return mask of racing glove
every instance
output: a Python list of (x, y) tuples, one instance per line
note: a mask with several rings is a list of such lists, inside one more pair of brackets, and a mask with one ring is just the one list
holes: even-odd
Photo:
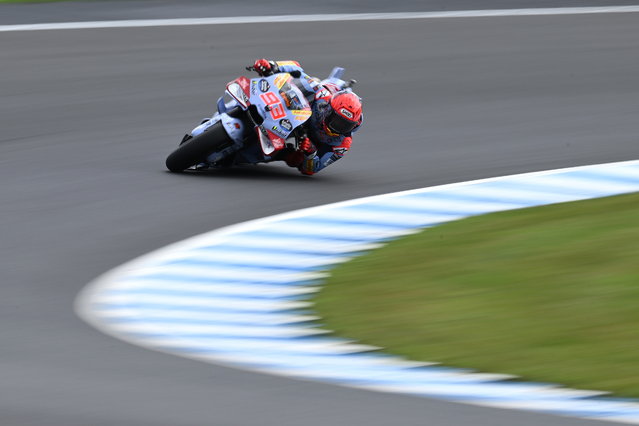
[(265, 59), (259, 59), (255, 61), (253, 66), (254, 70), (261, 76), (267, 76), (271, 75), (276, 71), (277, 65), (273, 62), (271, 62)]
[(311, 158), (315, 156), (317, 152), (317, 149), (308, 137), (304, 137), (306, 138), (301, 139), (298, 146), (298, 150), (303, 153), (306, 158)]
[(295, 150), (297, 151), (292, 151), (288, 153), (284, 159), (284, 160), (289, 167), (291, 167), (296, 168), (300, 166), (304, 160), (304, 156), (302, 152)]

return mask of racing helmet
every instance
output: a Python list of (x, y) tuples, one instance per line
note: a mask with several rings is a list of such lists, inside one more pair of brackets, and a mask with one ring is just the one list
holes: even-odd
[(362, 111), (362, 107), (360, 98), (352, 92), (348, 91), (341, 91), (334, 94), (330, 100), (331, 111), (325, 120), (325, 126), (330, 133), (343, 135), (349, 133), (361, 123)]

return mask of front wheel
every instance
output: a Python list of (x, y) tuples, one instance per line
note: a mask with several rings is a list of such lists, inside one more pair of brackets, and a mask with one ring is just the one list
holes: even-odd
[(204, 162), (208, 156), (214, 152), (231, 145), (233, 142), (228, 135), (221, 122), (218, 122), (199, 135), (185, 141), (173, 152), (166, 158), (166, 167), (172, 172), (180, 172), (201, 162)]

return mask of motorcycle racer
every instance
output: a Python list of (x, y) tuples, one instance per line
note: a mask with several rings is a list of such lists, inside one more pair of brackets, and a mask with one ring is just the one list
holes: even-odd
[(309, 95), (312, 111), (311, 117), (304, 125), (308, 136), (300, 141), (298, 150), (288, 153), (285, 158), (286, 163), (292, 167), (297, 167), (302, 174), (313, 175), (343, 157), (350, 148), (352, 143), (352, 134), (360, 128), (363, 119), (361, 99), (349, 89), (343, 89), (331, 83), (323, 83), (317, 78), (307, 75), (297, 61), (270, 61), (266, 59), (257, 59), (252, 68), (261, 76), (267, 76), (277, 73), (284, 72), (299, 76), (299, 80), (305, 90)]

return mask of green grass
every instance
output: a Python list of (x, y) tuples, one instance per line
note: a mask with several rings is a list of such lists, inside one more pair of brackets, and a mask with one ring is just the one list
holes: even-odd
[(339, 266), (314, 300), (316, 308), (327, 327), (340, 335), (385, 348), (386, 352), (402, 355), (414, 360), (437, 361), (449, 366), (466, 367), (486, 372), (514, 374), (528, 380), (561, 383), (572, 387), (610, 391), (620, 396), (639, 397), (639, 193), (622, 196), (484, 215), (442, 225), (393, 242), (383, 248)]

